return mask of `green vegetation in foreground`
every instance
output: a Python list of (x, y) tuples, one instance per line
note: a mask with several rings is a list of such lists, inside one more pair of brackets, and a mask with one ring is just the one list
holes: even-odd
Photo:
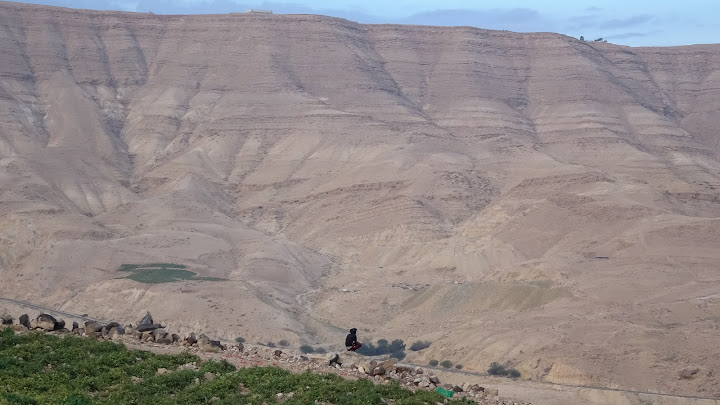
[[(59, 336), (36, 333), (17, 335), (10, 329), (0, 330), (0, 405), (13, 404), (144, 404), (153, 405), (176, 404), (204, 404), (216, 397), (214, 404), (315, 404), (315, 401), (349, 405), (382, 404), (392, 401), (397, 405), (434, 404), (445, 399), (436, 392), (420, 391), (414, 393), (395, 384), (377, 386), (367, 380), (347, 381), (336, 375), (310, 373), (293, 374), (277, 367), (259, 367), (237, 370), (227, 362), (201, 361), (196, 356), (186, 353), (175, 355), (157, 355), (152, 353), (128, 349), (121, 344), (71, 336)], [(199, 367), (199, 371), (187, 370), (177, 371), (177, 367), (194, 361)], [(294, 393), (291, 398), (278, 399), (277, 393)], [(207, 382), (204, 377), (208, 371), (216, 377)], [(170, 372), (157, 375), (158, 368), (167, 368)], [(471, 403), (468, 401), (451, 401), (451, 403)]]
[(201, 281), (223, 281), (226, 279), (211, 277), (197, 277), (195, 273), (186, 269), (185, 265), (169, 263), (151, 263), (147, 264), (122, 264), (118, 270), (119, 271), (132, 273), (124, 278), (131, 279), (138, 282), (149, 284), (166, 283), (184, 280)]

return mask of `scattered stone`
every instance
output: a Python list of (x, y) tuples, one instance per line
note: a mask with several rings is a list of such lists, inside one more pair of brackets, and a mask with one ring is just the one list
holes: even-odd
[(98, 332), (102, 330), (102, 326), (99, 322), (93, 321), (88, 321), (84, 323), (84, 328), (87, 333), (93, 333)]
[(52, 316), (48, 314), (41, 314), (36, 318), (34, 326), (31, 324), (35, 330), (38, 328), (47, 331), (52, 331), (56, 329), (57, 323), (57, 319)]
[(55, 330), (65, 329), (66, 323), (64, 319), (62, 318), (56, 320)]
[(131, 376), (131, 380), (134, 384), (138, 384), (143, 382), (144, 380), (143, 378), (134, 376)]
[(72, 330), (78, 329), (79, 327), (79, 326), (78, 322), (74, 321), (72, 325)]
[(280, 358), (283, 353), (282, 350), (275, 350), (273, 354), (275, 358)]
[(158, 368), (157, 373), (159, 375), (165, 374), (169, 372), (168, 371), (166, 368)]
[(149, 311), (147, 311), (145, 316), (138, 322), (138, 326), (143, 325), (153, 325), (154, 323), (154, 321)]
[(497, 397), (499, 394), (499, 393), (498, 389), (494, 388), (487, 388), (483, 391), (489, 396), (493, 396)]
[(198, 371), (199, 369), (195, 362), (191, 362), (193, 363), (188, 363), (180, 366), (179, 365), (178, 370), (183, 370)]
[(138, 325), (135, 329), (138, 331), (143, 332), (150, 331), (158, 329), (163, 328), (163, 326), (159, 324), (140, 324), (142, 325)]
[(30, 319), (28, 315), (26, 314), (22, 314), (19, 319), (19, 323), (24, 326), (28, 329), (30, 329)]
[(205, 381), (210, 382), (214, 380), (215, 376), (214, 374), (210, 372), (206, 372), (203, 376), (203, 377)]
[(1, 317), (3, 318), (0, 318), (1, 323), (4, 325), (12, 325), (14, 320), (12, 316), (8, 314), (5, 315)]

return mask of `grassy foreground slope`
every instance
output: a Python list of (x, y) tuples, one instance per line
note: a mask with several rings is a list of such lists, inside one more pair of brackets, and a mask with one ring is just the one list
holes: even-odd
[[(347, 381), (335, 375), (310, 373), (293, 374), (277, 367), (258, 367), (238, 370), (227, 362), (202, 361), (192, 354), (159, 355), (148, 352), (127, 349), (125, 345), (70, 336), (58, 336), (39, 333), (16, 334), (9, 328), (0, 331), (0, 404), (154, 404), (270, 404), (274, 403), (299, 404), (329, 403), (336, 404), (434, 404), (445, 399), (436, 393), (427, 391), (412, 392), (397, 385), (375, 385), (367, 380)], [(180, 367), (193, 362), (196, 367)], [(157, 371), (162, 368), (170, 370), (164, 374)]]

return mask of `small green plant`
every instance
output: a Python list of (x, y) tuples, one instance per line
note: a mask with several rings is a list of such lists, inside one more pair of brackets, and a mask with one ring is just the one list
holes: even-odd
[(307, 354), (313, 353), (315, 352), (314, 348), (310, 345), (306, 344), (304, 344), (299, 347), (302, 353)]
[(463, 365), (461, 364), (457, 364), (456, 363), (455, 368), (459, 370), (463, 368)]
[(509, 372), (501, 365), (500, 364), (496, 362), (492, 362), (488, 370), (487, 369), (488, 374), (495, 376), (507, 376)]
[(276, 346), (276, 344), (274, 342), (270, 341), (266, 343), (266, 346), (270, 348), (275, 348)]
[(431, 346), (431, 342), (427, 341), (416, 341), (411, 345), (410, 350), (415, 351), (419, 351), (427, 348)]
[(283, 347), (288, 347), (290, 344), (287, 340), (283, 339), (278, 342), (279, 345)]
[(314, 349), (315, 351), (315, 353), (322, 354), (328, 353), (326, 352), (328, 351), (324, 348), (322, 347), (318, 347)]
[(439, 362), (438, 360), (434, 360), (434, 359), (429, 361), (429, 365), (434, 367), (438, 366)]
[(521, 373), (517, 370), (513, 368), (509, 370), (508, 371), (509, 374), (508, 377), (513, 378), (513, 379), (521, 377)]
[(443, 360), (439, 365), (445, 368), (449, 368), (453, 366), (453, 363), (451, 361), (447, 360)]
[(394, 358), (398, 360), (402, 360), (406, 357), (406, 353), (404, 351), (400, 350), (392, 353), (390, 355), (391, 358)]
[(238, 343), (244, 343), (246, 341), (244, 337), (238, 337), (234, 340)]

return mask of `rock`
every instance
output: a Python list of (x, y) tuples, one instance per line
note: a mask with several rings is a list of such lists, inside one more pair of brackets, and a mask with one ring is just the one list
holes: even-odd
[(157, 373), (159, 375), (165, 374), (169, 372), (168, 371), (166, 368), (158, 368)]
[(417, 366), (415, 369), (415, 374), (423, 374), (424, 372), (424, 371), (421, 367)]
[(147, 332), (142, 332), (142, 334), (140, 340), (144, 342), (147, 342), (154, 341), (154, 337), (152, 333), (149, 331), (145, 331)]
[(198, 341), (197, 337), (196, 337), (195, 333), (191, 333), (188, 337), (185, 338), (185, 342), (189, 345), (191, 345), (191, 346), (197, 343)]
[(113, 339), (125, 334), (125, 331), (123, 327), (119, 326), (115, 326), (108, 331), (107, 336), (108, 338)]
[(92, 333), (101, 331), (103, 326), (98, 322), (94, 321), (88, 321), (84, 323), (84, 328), (87, 333)]
[(328, 364), (330, 365), (337, 364), (341, 364), (340, 359), (339, 353), (335, 353), (331, 352), (326, 354), (326, 359), (328, 360)]
[(78, 322), (74, 321), (72, 325), (72, 330), (78, 329), (79, 327), (79, 326)]
[(440, 382), (439, 378), (433, 374), (430, 374), (428, 377), (429, 381), (434, 384), (439, 384)]
[(374, 376), (382, 376), (386, 374), (386, 369), (381, 365), (377, 365), (373, 370), (371, 375)]
[(381, 366), (387, 371), (392, 370), (397, 362), (397, 360), (393, 358), (389, 358), (391, 359), (388, 359), (379, 364)]
[(37, 328), (42, 329), (46, 331), (52, 331), (56, 329), (57, 325), (57, 319), (52, 316), (48, 314), (40, 314), (36, 319), (34, 327)]
[(457, 393), (464, 392), (463, 388), (457, 385), (454, 385), (451, 390)]
[(241, 343), (237, 343), (234, 347), (235, 347), (237, 351), (242, 352), (244, 351), (244, 345)]
[(199, 369), (199, 367), (195, 364), (197, 363), (191, 362), (193, 363), (188, 363), (180, 366), (179, 365), (178, 370), (185, 370), (198, 371)]
[(484, 392), (489, 396), (499, 396), (499, 392), (498, 389), (494, 388), (486, 388)]
[(55, 327), (56, 330), (64, 329), (66, 325), (66, 323), (64, 319), (62, 318), (58, 318), (60, 319), (57, 319)]
[(0, 318), (0, 322), (4, 325), (12, 325), (14, 320), (12, 316), (8, 314), (5, 315), (1, 317), (3, 318)]
[(698, 374), (699, 370), (698, 368), (683, 368), (678, 374), (680, 379), (690, 379), (694, 378)]
[(209, 382), (214, 380), (215, 376), (214, 374), (210, 372), (206, 372), (203, 377), (205, 381)]
[(465, 382), (462, 386), (462, 391), (467, 392), (471, 391), (472, 390), (472, 386), (469, 382)]
[(282, 353), (283, 354), (282, 350), (276, 350), (273, 352), (273, 356), (277, 358), (281, 357)]
[(219, 397), (213, 396), (215, 397), (213, 397), (209, 400), (209, 404), (210, 402), (211, 404), (217, 402), (221, 400)]
[(131, 375), (131, 380), (134, 384), (138, 384), (144, 381), (144, 379), (140, 377), (132, 376)]
[(471, 389), (473, 391), (480, 392), (484, 392), (485, 390), (485, 388), (477, 384), (474, 384)]
[(30, 319), (28, 315), (26, 314), (22, 314), (19, 319), (19, 323), (29, 329), (30, 329)]
[(135, 329), (138, 331), (143, 332), (150, 331), (158, 329), (163, 328), (163, 326), (159, 324), (141, 324), (143, 325), (138, 325)]
[(10, 326), (12, 330), (16, 332), (20, 332), (27, 331), (28, 329), (28, 328), (21, 324), (17, 324), (19, 325), (12, 325)]
[(72, 331), (72, 333), (76, 335), (81, 336), (86, 333), (84, 328), (74, 328)]
[(363, 374), (367, 374), (367, 373), (366, 369), (362, 366), (358, 366), (360, 367), (357, 367), (358, 372), (362, 373)]
[(171, 335), (172, 341), (172, 343), (177, 343), (180, 339), (179, 335), (175, 334), (173, 334)]
[(138, 322), (138, 326), (143, 325), (153, 325), (154, 323), (154, 321), (149, 311), (147, 311), (145, 316)]

